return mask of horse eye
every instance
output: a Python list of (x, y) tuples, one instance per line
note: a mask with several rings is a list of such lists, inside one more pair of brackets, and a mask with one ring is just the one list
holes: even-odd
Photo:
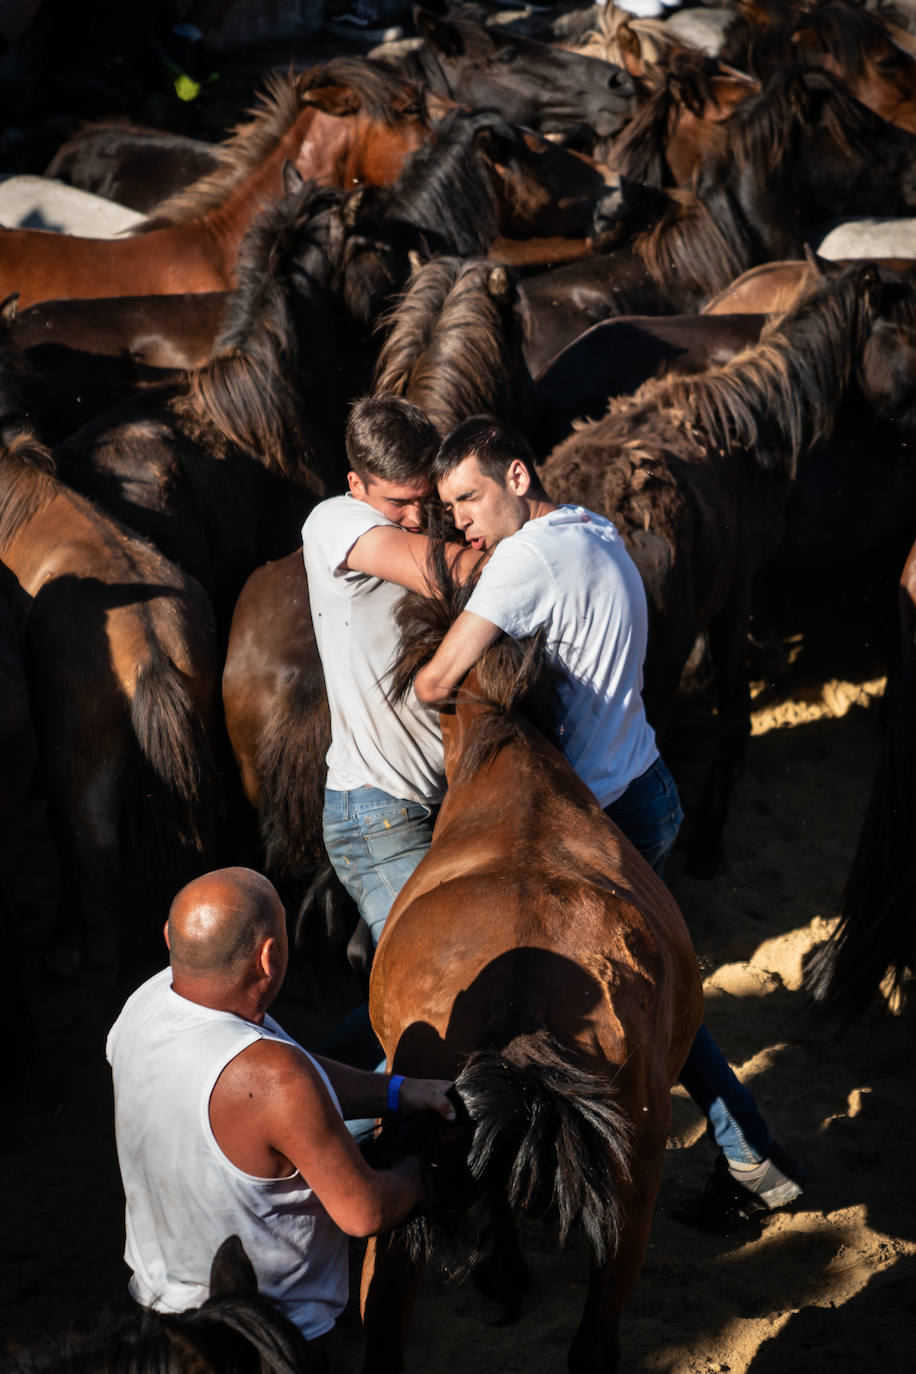
[(499, 54), (498, 61), (503, 64), (511, 64), (516, 61), (518, 54), (517, 50), (510, 47), (505, 47)]
[(423, 109), (419, 103), (415, 103), (405, 107), (402, 111), (403, 118), (411, 118), (420, 117), (423, 113)]

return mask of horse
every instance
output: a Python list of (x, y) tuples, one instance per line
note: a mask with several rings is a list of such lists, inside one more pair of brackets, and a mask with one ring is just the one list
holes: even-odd
[(544, 456), (572, 431), (576, 420), (601, 418), (610, 398), (634, 393), (646, 380), (663, 375), (693, 373), (723, 363), (743, 348), (757, 341), (766, 318), (762, 313), (725, 315), (622, 316), (594, 325), (554, 358), (538, 380), (535, 390), (536, 427), (534, 436), (536, 454)]
[(398, 65), (408, 80), (438, 95), (474, 108), (498, 109), (504, 118), (589, 153), (597, 138), (615, 134), (630, 116), (633, 91), (629, 76), (614, 64), (544, 44), (503, 28), (487, 27), (460, 12), (443, 17), (422, 6), (414, 10), (414, 20), (423, 44), (400, 57)]
[(56, 236), (37, 230), (0, 230), (0, 297), (18, 290), (21, 306), (52, 298), (199, 292), (229, 289), (236, 281), (236, 258), (242, 237), (265, 202), (283, 192), (283, 165), (290, 160), (303, 177), (349, 189), (360, 183), (394, 181), (407, 155), (429, 135), (429, 125), (416, 90), (383, 64), (341, 58), (293, 77), (271, 76), (259, 110), (221, 149), (221, 169), (157, 208), (156, 216), (123, 240), (105, 241)]
[(809, 956), (804, 968), (804, 984), (818, 1011), (837, 1020), (847, 1029), (873, 1005), (880, 989), (885, 990), (888, 1004), (899, 1007), (906, 995), (907, 973), (916, 966), (916, 871), (912, 833), (914, 766), (916, 762), (916, 731), (913, 724), (916, 683), (916, 544), (912, 545), (901, 573), (898, 588), (898, 619), (900, 635), (900, 658), (896, 674), (888, 682), (885, 706), (885, 728), (866, 811), (839, 908), (837, 923), (828, 941)]
[(636, 83), (645, 92), (632, 120), (610, 145), (602, 160), (613, 170), (636, 181), (660, 187), (684, 184), (703, 160), (722, 147), (726, 136), (724, 126), (738, 105), (761, 90), (759, 81), (698, 52), (682, 49), (674, 52), (669, 63), (653, 81)]
[(660, 727), (698, 632), (708, 626), (718, 712), (716, 752), (694, 814), (688, 864), (693, 873), (708, 874), (723, 866), (722, 836), (732, 778), (740, 766), (749, 729), (748, 689), (744, 656), (752, 587), (757, 570), (773, 555), (783, 534), (785, 500), (803, 454), (833, 430), (841, 403), (857, 404), (860, 415), (904, 413), (912, 406), (912, 367), (898, 378), (889, 376), (887, 352), (897, 319), (913, 324), (913, 290), (883, 282), (872, 267), (853, 267), (833, 278), (764, 333), (759, 345), (694, 378), (671, 378), (645, 384), (634, 397), (613, 401), (604, 419), (584, 426), (551, 451), (540, 472), (552, 500), (578, 502), (612, 517), (642, 573), (651, 612), (645, 695), (650, 718)]
[(16, 1353), (6, 1368), (9, 1374), (38, 1374), (52, 1370), (60, 1374), (113, 1374), (130, 1369), (131, 1374), (247, 1374), (256, 1368), (263, 1374), (308, 1374), (324, 1367), (296, 1326), (269, 1300), (258, 1293), (255, 1271), (238, 1236), (229, 1236), (218, 1249), (211, 1268), (209, 1296), (199, 1308), (177, 1313), (164, 1313), (134, 1306), (88, 1335), (41, 1349)]
[(145, 393), (88, 424), (54, 449), (60, 475), (152, 542), (206, 587), (223, 633), (241, 584), (257, 564), (295, 548), (304, 516), (337, 474), (326, 436), (334, 435), (339, 418), (338, 317), (342, 315), (332, 281), (343, 233), (339, 215), (342, 192), (308, 183), (286, 201), (268, 206), (247, 238), (239, 269), (240, 281), (210, 363), (175, 386)]
[(515, 289), (505, 269), (485, 259), (466, 259), (442, 256), (417, 266), (408, 286), (382, 322), (388, 328), (376, 362), (372, 391), (403, 396), (424, 410), (443, 437), (462, 420), (481, 412), (497, 414), (530, 431), (533, 419), (533, 399), (530, 380), (523, 360), (520, 330), (514, 308)]
[(220, 166), (221, 150), (213, 144), (165, 131), (135, 125), (126, 120), (107, 120), (84, 124), (60, 146), (44, 172), (44, 177), (53, 178), (148, 215), (161, 203), (202, 178), (214, 174)]
[(613, 314), (683, 313), (695, 310), (745, 270), (766, 259), (800, 257), (815, 225), (847, 213), (903, 214), (916, 199), (916, 142), (914, 136), (887, 124), (853, 99), (829, 73), (791, 70), (772, 76), (760, 94), (741, 102), (724, 125), (722, 151), (699, 166), (695, 193), (657, 191), (663, 209), (653, 223), (623, 248), (529, 278), (520, 284), (519, 303), (525, 314), (526, 354), (532, 375), (538, 377), (549, 360), (586, 328)]
[[(487, 1286), (513, 1309), (526, 1278), (512, 1227), (509, 1206), (556, 1218), (561, 1242), (578, 1222), (586, 1234), (592, 1260), (588, 1296), (568, 1357), (570, 1370), (591, 1374), (618, 1369), (618, 1318), (640, 1269), (648, 1238), (670, 1120), (670, 1090), (701, 1020), (702, 994), (696, 958), (682, 916), (665, 886), (610, 820), (534, 720), (549, 728), (540, 636), (526, 645), (506, 638), (483, 655), (441, 717), (448, 785), (428, 853), (397, 897), (378, 944), (370, 981), (370, 1015), (392, 1071), (454, 1078), (464, 1123), (437, 1155), (438, 1184), (429, 1222), (454, 1229), (475, 1203), (487, 1205), (496, 1223), (496, 1253)], [(402, 1369), (402, 1345), (421, 1264), (397, 1229), (370, 1241), (361, 1281), (367, 1374)], [(469, 592), (451, 585), (441, 567), (439, 596), (404, 600), (403, 647), (391, 690), (405, 691), (417, 667), (434, 651)]]
[[(897, 45), (881, 13), (849, 0), (818, 0), (803, 7), (773, 10), (766, 30), (762, 33), (753, 21), (759, 15), (751, 15), (746, 27), (747, 60), (757, 73), (767, 73), (786, 65), (799, 62), (824, 68), (842, 81), (851, 94), (880, 117), (912, 133), (916, 133), (916, 58)], [(750, 7), (744, 6), (744, 15), (748, 16)]]
[(42, 780), (49, 802), (49, 824), (60, 858), (57, 952), (62, 971), (88, 957), (103, 968), (135, 973), (158, 948), (161, 917), (177, 885), (205, 868), (211, 845), (216, 786), (209, 737), (217, 675), (212, 610), (201, 588), (124, 527), (54, 477), (49, 452), (38, 443), (22, 412), (11, 367), (0, 369), (3, 404), (0, 457), (0, 556), (14, 579), (11, 602), (19, 633), (38, 745)]

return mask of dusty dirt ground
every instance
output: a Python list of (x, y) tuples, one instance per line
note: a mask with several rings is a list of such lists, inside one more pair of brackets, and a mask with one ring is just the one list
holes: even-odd
[[(693, 1105), (676, 1089), (672, 1135), (645, 1268), (623, 1321), (624, 1367), (634, 1374), (767, 1374), (771, 1371), (911, 1371), (916, 1333), (916, 1206), (910, 1165), (916, 1122), (913, 1080), (914, 1015), (878, 1018), (843, 1038), (808, 1023), (800, 979), (801, 957), (826, 934), (856, 836), (878, 745), (881, 677), (871, 611), (861, 615), (840, 596), (827, 634), (808, 629), (788, 645), (796, 660), (778, 688), (759, 684), (746, 774), (736, 793), (728, 837), (729, 869), (708, 883), (686, 877), (676, 849), (669, 881), (686, 914), (706, 978), (707, 1020), (742, 1077), (751, 1084), (779, 1141), (805, 1158), (811, 1177), (801, 1204), (725, 1238), (692, 1232), (665, 1215), (675, 1200), (701, 1186), (714, 1158)], [(8, 1347), (31, 1343), (70, 1326), (91, 1327), (101, 1307), (123, 1295), (121, 1194), (112, 1139), (110, 1085), (102, 1047), (110, 1016), (104, 990), (84, 981), (53, 986), (36, 979), (26, 1105), (8, 1114), (0, 1142), (3, 1188), (0, 1239), (0, 1327)], [(409, 1348), (409, 1370), (557, 1374), (585, 1295), (586, 1255), (580, 1244), (559, 1256), (541, 1231), (526, 1226), (525, 1243), (535, 1285), (518, 1326), (494, 1326), (495, 1314), (471, 1286), (456, 1287), (430, 1274), (424, 1281)], [(688, 803), (707, 731), (702, 703), (687, 703), (665, 748)], [(329, 1023), (333, 1008), (288, 997), (281, 1016), (308, 1041)], [(355, 1363), (361, 1338), (352, 1316), (343, 1327)]]

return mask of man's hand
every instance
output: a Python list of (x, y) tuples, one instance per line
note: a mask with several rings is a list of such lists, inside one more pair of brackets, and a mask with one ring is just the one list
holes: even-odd
[(400, 1087), (398, 1102), (398, 1108), (401, 1113), (410, 1114), (426, 1110), (432, 1110), (449, 1122), (456, 1120), (456, 1111), (452, 1102), (446, 1094), (454, 1085), (447, 1080), (427, 1079), (405, 1077)]

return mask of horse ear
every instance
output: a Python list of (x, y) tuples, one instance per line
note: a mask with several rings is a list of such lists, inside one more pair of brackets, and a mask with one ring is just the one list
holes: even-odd
[(423, 8), (417, 7), (413, 12), (414, 23), (422, 39), (432, 48), (447, 57), (461, 57), (465, 50), (462, 36), (459, 29), (454, 25)]
[(487, 292), (490, 297), (500, 303), (504, 303), (510, 299), (512, 292), (512, 281), (505, 267), (496, 265), (488, 274), (487, 281)]
[(12, 324), (16, 317), (17, 311), (17, 305), (20, 293), (17, 291), (9, 295), (5, 298), (0, 306), (0, 315), (7, 326)]
[(641, 42), (638, 35), (630, 26), (629, 21), (624, 21), (617, 28), (614, 34), (623, 67), (631, 77), (641, 79), (645, 74), (645, 66), (642, 56)]
[(331, 85), (301, 91), (301, 98), (303, 105), (313, 105), (334, 117), (344, 117), (356, 113), (360, 108), (360, 100), (353, 88), (345, 85)]
[(411, 248), (408, 252), (408, 259), (410, 266), (411, 276), (415, 276), (420, 271), (424, 264), (424, 260), (418, 251)]
[(860, 269), (859, 280), (859, 287), (866, 309), (871, 315), (878, 312), (884, 297), (884, 287), (879, 270), (874, 262), (869, 261)]
[(211, 1298), (223, 1294), (231, 1294), (239, 1296), (254, 1295), (258, 1292), (257, 1278), (252, 1264), (239, 1237), (233, 1234), (223, 1241), (215, 1254), (211, 1267), (209, 1289)]
[(305, 181), (292, 161), (287, 158), (284, 162), (281, 177), (284, 195), (289, 196), (305, 187)]
[(367, 195), (368, 188), (360, 187), (346, 196), (342, 207), (341, 216), (344, 226), (348, 231), (352, 231), (356, 226)]
[(806, 242), (804, 246), (804, 253), (805, 259), (812, 270), (821, 281), (826, 280), (829, 276), (836, 275), (840, 268), (830, 260), (819, 256), (812, 248), (810, 244)]

